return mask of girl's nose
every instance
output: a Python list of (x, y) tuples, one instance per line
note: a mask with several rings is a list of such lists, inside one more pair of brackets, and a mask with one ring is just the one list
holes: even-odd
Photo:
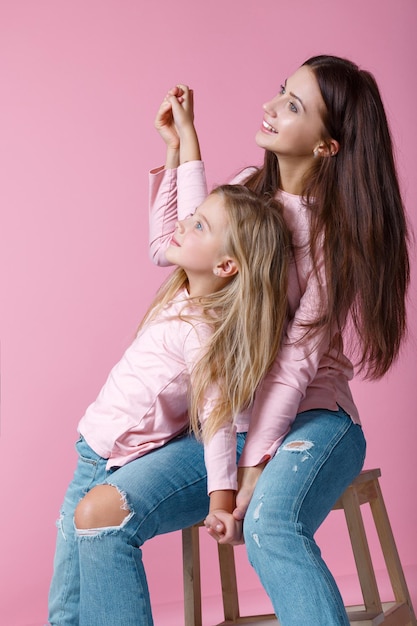
[(176, 223), (175, 227), (178, 232), (183, 233), (185, 229), (184, 220), (178, 220)]

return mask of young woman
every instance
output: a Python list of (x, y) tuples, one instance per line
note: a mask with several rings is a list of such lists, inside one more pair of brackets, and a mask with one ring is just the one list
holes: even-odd
[[(346, 60), (329, 56), (312, 57), (281, 85), (278, 95), (263, 106), (264, 114), (255, 140), (265, 151), (265, 162), (260, 168), (244, 171), (235, 179), (258, 193), (277, 197), (284, 206), (284, 215), (292, 235), (295, 265), (290, 268), (289, 283), (290, 320), (283, 343), (272, 368), (257, 393), (243, 453), (240, 458), (240, 476), (236, 507), (232, 516), (208, 516), (205, 523), (211, 535), (221, 542), (236, 542), (240, 540), (234, 520), (244, 519), (244, 536), (249, 558), (271, 599), (281, 626), (345, 626), (349, 624), (342, 598), (314, 540), (314, 534), (342, 492), (362, 469), (365, 453), (365, 442), (358, 413), (348, 386), (354, 372), (351, 360), (370, 380), (383, 377), (397, 357), (406, 331), (406, 295), (409, 279), (406, 220), (395, 169), (391, 139), (378, 87), (372, 75)], [(193, 133), (192, 93), (182, 84), (170, 90), (159, 111), (155, 125), (168, 146), (166, 169), (153, 171), (151, 202), (161, 210), (178, 202), (178, 210), (206, 191), (202, 161), (187, 162), (181, 155), (183, 143)], [(156, 263), (164, 257), (163, 241), (151, 248)]]
[[(190, 422), (197, 439), (201, 439), (208, 477), (207, 486), (211, 511), (221, 518), (234, 512), (237, 486), (236, 453), (241, 451), (256, 388), (273, 361), (278, 349), (287, 313), (287, 257), (291, 246), (279, 205), (273, 200), (265, 202), (245, 187), (224, 185), (215, 189), (191, 215), (177, 222), (166, 244), (166, 259), (178, 267), (162, 287), (139, 328), (136, 338), (111, 372), (96, 401), (89, 406), (79, 425), (80, 438), (77, 444), (79, 462), (64, 503), (60, 520), (54, 574), (50, 594), (50, 624), (112, 625), (145, 624), (151, 619), (142, 614), (143, 601), (130, 613), (128, 598), (123, 612), (112, 598), (113, 594), (131, 593), (132, 602), (140, 591), (141, 551), (132, 547), (141, 543), (141, 518), (133, 513), (138, 502), (152, 492), (152, 483), (146, 484), (146, 492), (135, 488), (135, 460), (147, 455), (152, 466), (155, 449), (166, 447), (176, 438), (189, 438)], [(116, 498), (120, 529), (102, 528), (100, 516), (94, 509), (96, 493), (113, 503)], [(110, 591), (100, 579), (97, 563), (107, 544), (117, 553), (117, 568), (109, 571), (107, 558), (102, 561)], [(172, 486), (177, 467), (170, 467), (165, 456)], [(159, 215), (153, 213), (151, 221), (155, 230)], [(126, 588), (130, 571), (133, 586)]]

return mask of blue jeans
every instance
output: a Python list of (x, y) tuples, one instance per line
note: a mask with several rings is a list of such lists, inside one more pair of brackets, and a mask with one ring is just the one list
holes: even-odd
[(322, 558), (318, 547), (314, 540), (314, 534), (332, 508), (333, 504), (362, 469), (366, 446), (361, 427), (354, 424), (342, 409), (336, 412), (316, 410), (299, 413), (290, 432), (283, 442), (274, 458), (268, 463), (259, 480), (244, 521), (245, 542), (249, 558), (272, 602), (281, 626), (350, 626), (337, 585)]
[[(77, 444), (80, 457), (73, 481), (68, 490), (60, 517), (54, 573), (50, 591), (49, 622), (52, 626), (153, 626), (152, 614), (140, 547), (150, 537), (192, 525), (205, 517), (208, 509), (206, 474), (202, 445), (190, 436), (183, 436), (111, 473), (105, 471), (106, 461), (97, 456), (82, 439)], [(348, 623), (337, 587), (321, 558), (312, 536), (339, 496), (362, 468), (365, 444), (361, 428), (354, 425), (344, 412), (313, 411), (298, 415), (290, 433), (261, 476), (245, 519), (245, 536), (249, 557), (273, 603), (282, 626), (334, 626)], [(128, 508), (132, 512), (121, 526), (101, 529), (89, 536), (77, 536), (74, 529), (73, 516), (76, 505), (89, 489), (104, 482), (114, 485), (125, 495)], [(243, 448), (245, 435), (238, 437), (238, 456)]]
[[(106, 471), (106, 460), (96, 455), (82, 438), (76, 444), (79, 458), (74, 477), (67, 491), (58, 524), (58, 533), (53, 576), (49, 596), (49, 623), (53, 626), (153, 626), (148, 588), (140, 549), (145, 541), (157, 535), (180, 529), (201, 521), (207, 514), (209, 504), (203, 446), (192, 436), (185, 435), (175, 439), (164, 446), (112, 472)], [(78, 503), (91, 488), (102, 483), (113, 484), (125, 496), (127, 507), (131, 512), (120, 527), (101, 529), (89, 536), (78, 536), (74, 527), (74, 512)], [(238, 434), (237, 459), (243, 448), (246, 434)]]

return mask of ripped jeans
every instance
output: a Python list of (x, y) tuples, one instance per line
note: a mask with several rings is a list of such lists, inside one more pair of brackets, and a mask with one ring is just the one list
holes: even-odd
[(272, 460), (268, 463), (259, 480), (244, 521), (245, 542), (248, 556), (272, 602), (281, 626), (350, 626), (341, 596), (332, 575), (321, 557), (320, 551), (314, 540), (314, 534), (332, 508), (334, 503), (361, 470), (364, 462), (366, 444), (361, 427), (354, 424), (346, 413), (341, 409), (335, 412), (320, 410), (308, 411), (298, 414), (292, 428)]
[[(73, 481), (68, 489), (60, 518), (54, 571), (49, 600), (49, 623), (53, 626), (152, 626), (153, 622), (145, 573), (140, 548), (148, 538), (192, 525), (205, 517), (208, 510), (207, 484), (202, 445), (191, 436), (183, 436), (111, 473), (105, 470), (106, 461), (94, 453), (82, 439), (76, 444), (80, 457)], [(344, 626), (348, 623), (336, 584), (320, 557), (320, 552), (313, 539), (313, 534), (344, 490), (362, 468), (365, 446), (361, 428), (355, 425), (341, 409), (337, 411), (312, 411), (299, 414), (276, 456), (269, 462), (259, 481), (244, 523), (245, 537), (249, 557), (274, 605), (282, 626)], [(106, 482), (114, 485), (125, 495), (128, 508), (132, 512), (120, 527), (103, 529), (94, 535), (78, 537), (74, 528), (73, 515), (78, 502), (90, 488)], [(238, 435), (238, 456), (243, 448), (245, 435)]]
[[(207, 515), (209, 503), (203, 445), (192, 436), (184, 435), (112, 472), (106, 471), (106, 460), (97, 455), (82, 438), (76, 444), (79, 457), (74, 477), (68, 488), (58, 523), (58, 531), (53, 576), (49, 594), (49, 625), (54, 626), (153, 626), (148, 588), (140, 549), (145, 541), (155, 536), (190, 526), (202, 520)], [(82, 497), (95, 486), (104, 483), (114, 485), (125, 496), (128, 509), (132, 512), (119, 527), (100, 529), (93, 533), (77, 532), (74, 526), (74, 511)], [(237, 437), (237, 459), (243, 449), (245, 434), (239, 433)]]

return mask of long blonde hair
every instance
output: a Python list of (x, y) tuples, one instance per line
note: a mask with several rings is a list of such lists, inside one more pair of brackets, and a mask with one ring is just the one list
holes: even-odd
[[(196, 320), (209, 323), (213, 331), (200, 359), (195, 365), (191, 374), (189, 415), (191, 427), (196, 434), (207, 441), (225, 422), (232, 424), (235, 416), (252, 403), (256, 389), (273, 362), (280, 344), (287, 316), (287, 291), (288, 259), (290, 247), (289, 235), (278, 203), (272, 199), (263, 200), (244, 186), (236, 185), (223, 185), (214, 189), (211, 194), (216, 194), (224, 203), (229, 223), (225, 246), (226, 253), (234, 259), (238, 267), (238, 273), (218, 291), (209, 295), (186, 299), (184, 303), (184, 319), (192, 323)], [(158, 313), (188, 282), (186, 272), (181, 268), (177, 268), (160, 288), (140, 327), (155, 317)], [(214, 384), (218, 390), (218, 400), (202, 430), (198, 416), (207, 392)], [(198, 312), (187, 313), (194, 304)]]

